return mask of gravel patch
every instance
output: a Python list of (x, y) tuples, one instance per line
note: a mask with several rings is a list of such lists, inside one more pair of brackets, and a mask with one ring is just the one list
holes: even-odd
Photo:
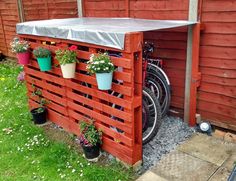
[(173, 117), (165, 117), (159, 131), (158, 132), (155, 138), (147, 144), (143, 146), (143, 165), (141, 169), (138, 173), (141, 174), (150, 168), (156, 165), (164, 155), (175, 149), (177, 145), (184, 141), (188, 138), (195, 132), (195, 128), (190, 128), (181, 118)]

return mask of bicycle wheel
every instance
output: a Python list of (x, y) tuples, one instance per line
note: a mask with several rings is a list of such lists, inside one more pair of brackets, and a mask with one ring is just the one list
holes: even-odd
[(148, 125), (150, 117), (150, 113), (148, 105), (146, 101), (144, 99), (142, 102), (142, 132), (144, 132), (148, 129)]
[[(142, 137), (143, 144), (145, 144), (152, 140), (153, 138), (157, 133), (161, 125), (162, 120), (161, 119), (161, 108), (159, 103), (158, 100), (155, 95), (151, 90), (146, 87), (144, 87), (143, 90), (143, 102), (146, 102), (142, 104), (144, 105), (145, 103), (148, 107), (148, 111), (153, 113), (148, 115), (150, 116), (149, 117), (146, 130), (143, 131), (143, 139)], [(143, 116), (144, 118), (144, 115)]]
[(159, 101), (161, 106), (161, 113), (163, 118), (167, 113), (169, 110), (171, 99), (171, 93), (170, 86), (165, 79), (165, 78), (160, 71), (149, 65), (148, 64), (145, 86), (149, 88), (155, 94)]

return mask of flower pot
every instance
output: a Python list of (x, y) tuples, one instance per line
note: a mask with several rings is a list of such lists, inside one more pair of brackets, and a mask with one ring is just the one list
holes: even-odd
[(86, 159), (90, 160), (91, 159), (98, 158), (100, 154), (100, 145), (98, 144), (95, 146), (82, 146)]
[(47, 113), (46, 108), (42, 107), (39, 109), (42, 109), (42, 112), (38, 112), (39, 108), (36, 108), (31, 110), (31, 115), (32, 113), (33, 119), (35, 124), (43, 124), (47, 121), (46, 118), (46, 111)]
[(103, 90), (110, 90), (111, 88), (112, 82), (113, 72), (109, 72), (111, 73), (96, 73), (96, 78), (98, 86), (98, 89)]
[(40, 69), (40, 71), (47, 71), (51, 70), (51, 55), (50, 57), (38, 58), (37, 59)]
[(61, 65), (62, 74), (64, 78), (74, 78), (75, 76), (76, 62), (72, 63), (63, 65)]
[(26, 65), (30, 63), (30, 53), (28, 52), (24, 52), (20, 53), (17, 53), (18, 63), (24, 65)]

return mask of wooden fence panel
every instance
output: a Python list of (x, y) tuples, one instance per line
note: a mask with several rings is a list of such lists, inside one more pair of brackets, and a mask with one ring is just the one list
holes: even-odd
[(199, 91), (198, 104), (198, 112), (201, 113), (202, 117), (219, 126), (236, 130), (236, 60), (236, 42), (235, 44), (236, 36), (236, 21), (235, 17), (236, 13), (236, 1), (230, 0), (219, 0), (215, 1), (209, 0), (204, 0), (203, 4), (202, 21), (205, 28), (201, 36), (200, 63), (200, 70), (202, 73), (202, 79)]

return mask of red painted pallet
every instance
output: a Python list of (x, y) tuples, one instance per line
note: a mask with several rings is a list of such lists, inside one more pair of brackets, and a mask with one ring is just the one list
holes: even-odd
[[(53, 66), (52, 70), (48, 72), (40, 72), (37, 62), (33, 57), (31, 60), (31, 64), (25, 67), (27, 87), (28, 90), (29, 104), (31, 108), (38, 106), (38, 100), (32, 94), (35, 87), (41, 91), (44, 98), (50, 102), (47, 106), (48, 108), (48, 119), (57, 124), (73, 134), (80, 135), (78, 121), (91, 119), (95, 120), (95, 125), (103, 131), (103, 149), (125, 162), (132, 165), (142, 160), (142, 108), (141, 110), (142, 82), (141, 74), (142, 68), (142, 51), (141, 46), (143, 39), (142, 33), (126, 34), (125, 45), (125, 49), (121, 51), (124, 56), (120, 58), (112, 57), (112, 60), (115, 66), (124, 68), (122, 72), (114, 71), (114, 79), (111, 91), (101, 91), (97, 89), (97, 84), (94, 76), (87, 74), (86, 67), (86, 61), (89, 60), (90, 55), (99, 51), (111, 50), (115, 49), (100, 46), (77, 42), (73, 41), (26, 35), (20, 35), (20, 37), (30, 42), (32, 49), (39, 46), (43, 46), (49, 48), (53, 55), (53, 65), (58, 64), (54, 57), (55, 50), (60, 49), (59, 45), (63, 43), (69, 46), (73, 44), (78, 46), (77, 54), (77, 58), (80, 62), (76, 68), (76, 77), (73, 79), (63, 79), (60, 68)], [(118, 94), (124, 95), (118, 98), (110, 92), (114, 91)], [(120, 133), (113, 129), (114, 127), (118, 128), (124, 132)], [(122, 84), (117, 84), (115, 80), (123, 80)], [(135, 53), (140, 57), (135, 61)], [(50, 42), (55, 42), (55, 45), (51, 45)], [(42, 42), (47, 42), (45, 46)], [(119, 52), (119, 50), (114, 51)]]

